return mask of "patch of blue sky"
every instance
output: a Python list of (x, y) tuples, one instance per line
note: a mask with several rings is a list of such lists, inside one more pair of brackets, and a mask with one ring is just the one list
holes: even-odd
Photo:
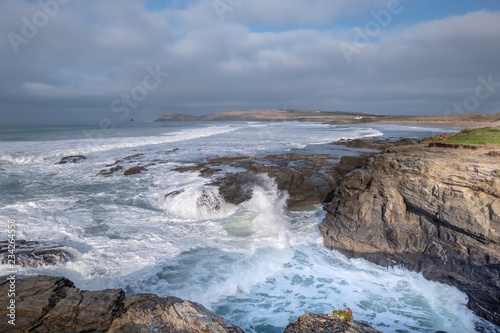
[(145, 0), (144, 7), (145, 5), (146, 10), (151, 11), (149, 12), (160, 11), (165, 9), (169, 9), (182, 10), (186, 9), (192, 4), (198, 2), (198, 0)]
[[(500, 11), (500, 1), (496, 0), (477, 0), (473, 1), (467, 0), (443, 1), (428, 0), (400, 0), (397, 14), (391, 14), (387, 26), (381, 28), (388, 31), (398, 29), (402, 26), (412, 26), (418, 23), (444, 19), (450, 17), (464, 15), (471, 12), (478, 11), (486, 11), (493, 12)], [(378, 8), (373, 8), (353, 14), (347, 14), (327, 20), (305, 23), (289, 22), (278, 24), (253, 24), (247, 27), (253, 32), (278, 32), (303, 29), (312, 29), (322, 31), (327, 31), (334, 36), (338, 32), (347, 31), (355, 27), (363, 28), (371, 21), (376, 20), (376, 15), (381, 15), (382, 10), (386, 12), (388, 7)], [(227, 21), (232, 22), (230, 12), (227, 16)], [(386, 20), (386, 16), (382, 16), (382, 19)], [(331, 17), (335, 17), (334, 12)], [(233, 23), (238, 23), (235, 19)]]
[(472, 1), (468, 0), (442, 1), (430, 0), (400, 0), (401, 4), (403, 8), (402, 12), (392, 17), (391, 25), (398, 26), (402, 25), (411, 26), (418, 23), (444, 19), (449, 17), (465, 15), (465, 14), (476, 11), (487, 11), (491, 12), (500, 11), (500, 1), (496, 0), (476, 0)]

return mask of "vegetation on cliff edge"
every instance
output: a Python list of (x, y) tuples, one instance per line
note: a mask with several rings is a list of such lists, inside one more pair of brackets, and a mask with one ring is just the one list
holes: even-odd
[(500, 127), (482, 127), (484, 128), (470, 129), (465, 129), (454, 135), (448, 134), (441, 134), (427, 139), (433, 142), (437, 142), (449, 144), (464, 145), (500, 145)]

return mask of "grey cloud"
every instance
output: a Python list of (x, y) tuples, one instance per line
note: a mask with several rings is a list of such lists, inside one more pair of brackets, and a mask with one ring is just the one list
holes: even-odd
[[(454, 103), (460, 102), (475, 89), (478, 76), (492, 74), (496, 81), (500, 81), (500, 69), (498, 63), (500, 28), (500, 13), (480, 12), (404, 27), (389, 26), (373, 41), (347, 62), (340, 48), (340, 43), (351, 43), (352, 31), (329, 31), (312, 28), (265, 32), (253, 32), (249, 22), (276, 20), (284, 23), (299, 20), (306, 23), (361, 10), (347, 1), (335, 2), (336, 7), (325, 1), (296, 1), (296, 9), (283, 0), (267, 6), (256, 1), (245, 1), (231, 13), (231, 19), (221, 23), (213, 10), (212, 1), (201, 1), (183, 10), (146, 11), (138, 1), (101, 1), (71, 2), (26, 45), (21, 45), (19, 55), (13, 52), (6, 38), (0, 39), (0, 50), (5, 59), (0, 66), (0, 119), (23, 119), (32, 114), (71, 119), (72, 115), (79, 118), (118, 117), (110, 111), (112, 101), (141, 83), (147, 73), (146, 66), (158, 66), (172, 74), (130, 113), (134, 119), (151, 120), (167, 112), (185, 112), (196, 114), (232, 109), (288, 107), (333, 110), (347, 110), (394, 114), (442, 114)], [(9, 31), (20, 31), (22, 15), (31, 16), (40, 7), (20, 1), (0, 2), (0, 27), (3, 38)], [(491, 98), (481, 103), (478, 112), (497, 112), (500, 104), (500, 88)], [(381, 1), (363, 1), (363, 8), (386, 5)], [(298, 15), (309, 5), (308, 15)], [(259, 16), (258, 8), (269, 12)]]

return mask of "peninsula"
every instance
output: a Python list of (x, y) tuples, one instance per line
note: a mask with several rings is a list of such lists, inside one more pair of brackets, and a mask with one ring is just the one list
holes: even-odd
[(439, 126), (446, 127), (475, 128), (491, 126), (499, 126), (500, 122), (500, 113), (490, 114), (482, 114), (476, 113), (445, 115), (421, 116), (394, 116), (371, 114), (359, 112), (333, 111), (305, 110), (285, 109), (253, 109), (249, 110), (226, 111), (197, 116), (178, 113), (169, 113), (162, 116), (154, 121), (158, 122), (181, 121), (312, 121), (323, 122), (331, 124), (349, 124), (364, 123), (387, 124), (417, 126)]

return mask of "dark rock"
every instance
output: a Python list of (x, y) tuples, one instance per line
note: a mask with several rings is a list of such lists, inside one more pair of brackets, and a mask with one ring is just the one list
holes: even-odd
[(133, 296), (127, 297), (124, 302), (125, 313), (119, 318), (114, 321), (108, 332), (126, 333), (147, 332), (191, 332), (195, 333), (210, 332), (219, 332), (244, 333), (241, 329), (222, 318), (212, 313), (200, 304), (182, 300), (175, 297), (168, 297), (162, 298), (149, 294), (139, 294)]
[[(172, 297), (161, 298), (150, 294), (142, 294), (126, 297), (122, 289), (111, 289), (100, 291), (84, 291), (76, 288), (70, 280), (60, 277), (36, 276), (21, 277), (15, 280), (16, 298), (15, 326), (8, 324), (6, 319), (0, 321), (0, 331), (6, 333), (25, 332), (106, 332), (110, 333), (119, 332), (222, 332), (243, 333), (241, 329), (222, 318), (215, 315), (199, 304)], [(4, 279), (0, 283), (0, 299), (7, 300), (10, 286), (10, 280)], [(1, 306), (0, 311), (1, 318), (7, 318), (7, 306)]]
[[(67, 247), (58, 244), (48, 243), (44, 243), (33, 241), (17, 240), (15, 246), (15, 255), (16, 265), (19, 265), (29, 267), (37, 267), (43, 265), (54, 265), (72, 260), (77, 255), (75, 251)], [(8, 241), (0, 241), (0, 261), (3, 265), (9, 263), (9, 245)]]
[(108, 170), (104, 169), (100, 171), (97, 175), (104, 176), (109, 176), (116, 172), (123, 170), (123, 167), (121, 165), (117, 165), (117, 166), (112, 167)]
[(86, 157), (82, 155), (75, 155), (73, 156), (68, 156), (61, 159), (60, 162), (56, 163), (57, 164), (77, 163), (79, 163), (86, 159)]
[(144, 167), (140, 166), (136, 166), (128, 169), (124, 171), (124, 175), (126, 176), (138, 174), (142, 172), (143, 171), (147, 171), (149, 170)]
[(326, 246), (340, 251), (350, 257), (361, 257), (381, 265), (401, 265), (424, 274), (426, 278), (452, 285), (465, 292), (469, 297), (469, 307), (479, 315), (496, 324), (500, 324), (500, 177), (497, 162), (479, 151), (469, 151), (466, 155), (459, 151), (439, 148), (428, 148), (423, 145), (412, 145), (389, 149), (368, 159), (363, 168), (352, 171), (335, 192), (334, 199), (325, 208), (327, 214), (320, 227)]
[[(274, 179), (279, 190), (289, 192), (288, 206), (302, 206), (322, 203), (328, 195), (335, 187), (340, 173), (335, 169), (337, 164), (333, 161), (334, 157), (329, 155), (312, 155), (284, 154), (282, 155), (272, 155), (258, 159), (246, 157), (242, 158), (225, 158), (226, 161), (217, 160), (216, 165), (229, 161), (229, 165), (246, 169), (246, 171), (232, 174), (227, 174), (214, 180), (209, 184), (218, 186), (221, 194), (228, 203), (239, 204), (251, 198), (253, 186), (259, 186), (267, 189), (270, 185), (258, 174), (265, 174)], [(202, 167), (210, 167), (211, 161)]]
[(340, 316), (332, 314), (315, 314), (307, 313), (300, 317), (299, 317), (297, 321), (288, 325), (285, 329), (284, 333), (315, 333), (319, 332), (352, 333), (382, 333), (368, 325), (354, 320), (347, 321)]
[(184, 191), (182, 188), (181, 190), (176, 190), (168, 193), (164, 196), (164, 200), (165, 199), (169, 197), (174, 197), (184, 192)]
[(340, 145), (345, 146), (351, 148), (358, 148), (375, 149), (382, 150), (391, 147), (405, 145), (417, 144), (419, 141), (416, 139), (402, 138), (398, 140), (389, 140), (383, 139), (369, 138), (367, 139), (341, 140), (332, 144), (336, 145)]

